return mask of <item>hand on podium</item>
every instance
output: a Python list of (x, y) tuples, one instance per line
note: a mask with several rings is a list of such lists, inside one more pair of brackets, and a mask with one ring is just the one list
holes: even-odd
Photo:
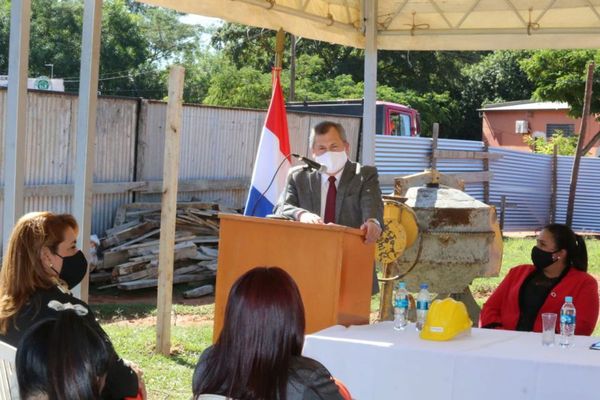
[(301, 222), (305, 223), (316, 224), (322, 224), (324, 223), (320, 216), (316, 214), (308, 212), (309, 211), (303, 211), (299, 216), (298, 220)]
[(382, 232), (382, 230), (378, 222), (374, 219), (370, 219), (363, 223), (360, 228), (363, 232), (365, 236), (365, 241), (364, 239), (365, 244), (369, 244), (374, 243), (378, 240)]

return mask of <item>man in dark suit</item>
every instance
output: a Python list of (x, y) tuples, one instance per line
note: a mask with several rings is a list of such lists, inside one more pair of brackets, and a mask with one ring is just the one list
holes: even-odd
[(376, 167), (370, 166), (363, 166), (348, 159), (349, 145), (343, 127), (335, 122), (325, 121), (316, 125), (311, 132), (309, 143), (316, 161), (328, 168), (326, 172), (315, 171), (305, 167), (296, 167), (290, 171), (286, 188), (275, 209), (276, 213), (301, 222), (321, 224), (333, 223), (363, 230), (365, 237), (365, 243), (375, 243), (381, 234), (383, 225), (383, 205)]

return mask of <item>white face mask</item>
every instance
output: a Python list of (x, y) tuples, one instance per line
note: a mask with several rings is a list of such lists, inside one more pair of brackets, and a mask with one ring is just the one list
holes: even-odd
[(335, 174), (341, 170), (345, 165), (348, 160), (348, 157), (345, 151), (336, 152), (329, 151), (315, 157), (315, 160), (322, 165), (326, 166), (328, 174)]

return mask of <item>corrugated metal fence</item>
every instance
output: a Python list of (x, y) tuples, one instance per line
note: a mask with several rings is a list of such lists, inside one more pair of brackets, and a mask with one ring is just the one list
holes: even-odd
[[(162, 180), (163, 138), (166, 105), (160, 102), (101, 97), (98, 104), (98, 112), (94, 180), (96, 185), (93, 198), (92, 232), (101, 233), (112, 224), (116, 210), (122, 204), (133, 201), (158, 201), (160, 186), (147, 184)], [(184, 120), (181, 145), (180, 180), (180, 200), (195, 199), (221, 202), (234, 207), (243, 207), (266, 111), (192, 106), (185, 105), (183, 116)], [(30, 92), (26, 138), (26, 195), (25, 210), (51, 210), (57, 212), (70, 212), (75, 156), (77, 97), (69, 94), (41, 92)], [(502, 159), (490, 161), (490, 169), (494, 175), (490, 188), (490, 202), (498, 205), (502, 196), (518, 206), (506, 209), (505, 230), (529, 230), (538, 228), (548, 222), (550, 211), (551, 157), (492, 147), (491, 152), (503, 154)], [(430, 166), (431, 138), (420, 138), (377, 136), (376, 141), (376, 163), (381, 175), (401, 176), (420, 172)], [(600, 173), (600, 159), (587, 157), (582, 160), (575, 211), (574, 228), (600, 232), (600, 195), (597, 190)], [(352, 117), (330, 117), (290, 112), (288, 118), (292, 151), (309, 155), (308, 140), (309, 128), (325, 118), (339, 121), (347, 130), (354, 160), (357, 156), (360, 119)], [(558, 157), (558, 178), (557, 221), (564, 222), (572, 161), (572, 157)], [(450, 173), (482, 171), (482, 160), (438, 160), (438, 168), (443, 172)], [(483, 151), (483, 142), (439, 139), (439, 150)], [(0, 159), (3, 160), (6, 91), (0, 89)], [(467, 184), (466, 192), (483, 201), (483, 184)], [(0, 185), (3, 185), (3, 162), (0, 162)], [(390, 192), (392, 187), (383, 187), (384, 192)], [(0, 195), (0, 210), (3, 205)]]
[[(112, 225), (117, 208), (121, 205), (133, 201), (160, 201), (160, 184), (162, 177), (166, 103), (127, 98), (101, 97), (98, 102), (97, 127), (95, 157), (92, 232), (101, 234)], [(180, 177), (181, 182), (179, 196), (181, 200), (197, 199), (205, 201), (219, 201), (231, 207), (241, 208), (244, 204), (254, 160), (266, 114), (264, 110), (252, 110), (184, 105), (181, 146)], [(28, 114), (26, 136), (25, 197), (25, 211), (46, 210), (57, 212), (71, 212), (75, 159), (77, 116), (77, 96), (61, 93), (30, 91), (28, 95)], [(327, 118), (339, 122), (346, 128), (353, 152), (356, 157), (360, 119), (353, 117), (329, 117), (289, 112), (288, 117), (292, 153), (308, 154), (308, 136), (311, 126)], [(3, 160), (6, 90), (0, 90), (0, 160)], [(0, 162), (0, 189), (3, 184), (3, 162)], [(3, 211), (2, 191), (0, 191), (0, 225)]]
[[(266, 115), (265, 111), (198, 106), (184, 106), (183, 117), (183, 127), (181, 137), (180, 179), (185, 181), (210, 180), (217, 180), (219, 187), (211, 190), (179, 192), (179, 200), (190, 200), (196, 197), (206, 201), (219, 201), (234, 207), (243, 207), (246, 197), (260, 136)], [(138, 149), (137, 181), (155, 181), (162, 180), (164, 133), (164, 124), (166, 113), (166, 103), (151, 101), (144, 103)], [(288, 123), (291, 151), (303, 155), (308, 155), (308, 137), (311, 127), (325, 119), (333, 120), (342, 124), (346, 130), (354, 156), (356, 156), (360, 119), (351, 117), (327, 117), (301, 113), (288, 113)], [(139, 199), (146, 201), (160, 201), (160, 195), (156, 194), (143, 194)]]
[[(552, 160), (551, 156), (524, 152), (500, 148), (490, 148), (489, 152), (501, 154), (502, 158), (490, 161), (490, 171), (494, 174), (490, 186), (490, 203), (499, 206), (502, 196), (506, 196), (506, 202), (513, 206), (507, 207), (504, 227), (506, 231), (532, 230), (537, 229), (548, 223), (550, 217)], [(428, 138), (390, 137), (381, 136), (376, 138), (376, 164), (381, 175), (390, 174), (402, 176), (416, 173), (430, 167), (432, 139)], [(600, 232), (600, 158), (584, 157), (581, 162), (573, 223), (575, 229), (585, 231)], [(564, 222), (566, 213), (573, 157), (559, 156), (558, 161), (558, 188), (556, 215), (556, 222)], [(480, 160), (438, 160), (438, 167), (441, 172), (451, 173), (482, 171), (484, 163)], [(455, 150), (482, 151), (484, 147), (483, 142), (441, 139), (437, 142), (440, 150)], [(479, 200), (483, 201), (483, 184), (468, 184), (465, 191)], [(392, 186), (382, 186), (383, 192), (392, 192)]]
[[(37, 92), (28, 92), (28, 114), (25, 138), (26, 145), (25, 164), (25, 196), (24, 211), (49, 210), (56, 212), (71, 212), (73, 174), (75, 167), (75, 147), (78, 101), (76, 96), (65, 94)], [(98, 105), (98, 110), (94, 177), (94, 181), (99, 183), (118, 182), (128, 182), (133, 180), (136, 120), (138, 101), (130, 99), (100, 98)], [(93, 232), (103, 232), (112, 222), (116, 208), (120, 205), (131, 200), (131, 194), (123, 191), (112, 193), (95, 193), (93, 197), (93, 207), (92, 224)], [(0, 155), (4, 161), (4, 117), (0, 124)], [(6, 90), (0, 90), (0, 115), (5, 116)], [(0, 162), (0, 185), (3, 185), (4, 163)], [(3, 201), (0, 196), (0, 206), (3, 210)], [(0, 224), (4, 221), (0, 213)]]

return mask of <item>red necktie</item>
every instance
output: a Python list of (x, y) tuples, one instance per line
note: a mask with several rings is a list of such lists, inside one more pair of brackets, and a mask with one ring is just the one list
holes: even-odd
[(324, 218), (324, 223), (335, 223), (336, 201), (337, 190), (335, 184), (336, 179), (335, 176), (331, 176), (328, 178), (329, 184), (326, 200)]

